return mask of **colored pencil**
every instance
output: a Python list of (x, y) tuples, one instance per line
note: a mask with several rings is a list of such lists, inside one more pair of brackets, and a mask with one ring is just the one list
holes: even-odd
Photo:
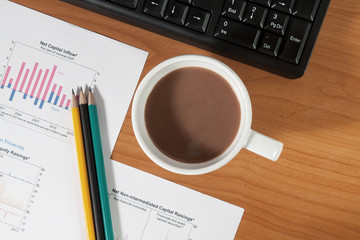
[(113, 240), (114, 238), (112, 225), (110, 208), (108, 192), (107, 188), (106, 175), (102, 147), (100, 131), (97, 108), (96, 103), (90, 88), (89, 87), (88, 98), (88, 105), (91, 130), (94, 150), (96, 170), (97, 170), (97, 174), (102, 211), (105, 233), (106, 240)]
[(82, 130), (80, 120), (79, 108), (77, 100), (73, 91), (72, 96), (72, 114), (74, 130), (76, 150), (77, 154), (79, 171), (81, 188), (83, 205), (84, 207), (84, 215), (88, 240), (95, 240), (95, 234), (94, 227), (92, 210), (91, 203), (89, 188), (87, 171), (86, 164), (83, 141)]
[(102, 215), (101, 205), (100, 201), (99, 188), (97, 180), (97, 176), (95, 163), (95, 159), (93, 145), (91, 133), (89, 116), (88, 107), (87, 101), (82, 89), (80, 90), (79, 103), (80, 115), (83, 137), (84, 141), (85, 157), (87, 165), (87, 171), (89, 178), (90, 194), (92, 203), (93, 217), (94, 221), (96, 238), (99, 240), (105, 239), (104, 226)]

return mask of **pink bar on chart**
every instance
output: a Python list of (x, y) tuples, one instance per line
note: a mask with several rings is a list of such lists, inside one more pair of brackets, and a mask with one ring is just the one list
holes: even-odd
[(59, 106), (62, 107), (66, 97), (66, 94), (63, 94), (61, 101)]
[(13, 81), (13, 78), (10, 78), (9, 85), (11, 85)]
[(34, 85), (30, 96), (33, 97), (38, 84), (40, 78), (42, 73), (42, 69), (39, 70), (39, 71)]
[(45, 99), (49, 90), (51, 84), (54, 77), (55, 72), (56, 72), (57, 67), (58, 66), (54, 65), (52, 72), (50, 76), (50, 78), (48, 82), (44, 93), (42, 99), (43, 100), (45, 101)]
[(60, 96), (61, 92), (63, 87), (61, 86), (60, 86), (57, 93), (57, 96)]
[(8, 67), (5, 74), (3, 81), (1, 85), (4, 86), (5, 86), (6, 81), (8, 76), (11, 69), (11, 66), (8, 66)]
[(23, 70), (25, 66), (25, 62), (22, 63), (22, 64), (16, 80), (15, 84), (13, 88), (13, 90), (17, 90), (16, 89), (20, 80), (20, 78), (22, 74)]
[(25, 76), (24, 77), (21, 85), (19, 91), (22, 92), (26, 81), (28, 75), (30, 70), (28, 69), (26, 69)]
[(71, 101), (71, 99), (68, 99), (65, 107), (66, 108), (68, 109), (70, 105)]
[(31, 74), (30, 79), (26, 88), (25, 93), (26, 94), (28, 94), (30, 87), (34, 77), (36, 71), (38, 66), (38, 63), (36, 62), (33, 69)]
[(48, 68), (47, 70), (46, 68), (45, 74), (42, 81), (36, 97), (38, 99), (40, 99), (40, 95), (44, 86), (47, 76), (49, 72)]
[(54, 93), (56, 89), (57, 85), (58, 84), (54, 84), (52, 90), (50, 91)]

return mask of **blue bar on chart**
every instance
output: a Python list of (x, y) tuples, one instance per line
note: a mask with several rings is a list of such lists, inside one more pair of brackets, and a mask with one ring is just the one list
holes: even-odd
[(50, 94), (50, 96), (48, 100), (48, 103), (51, 103), (51, 101), (55, 93), (55, 92), (57, 85), (58, 84), (54, 84), (52, 90)]
[(9, 83), (7, 87), (10, 88), (11, 88), (12, 82), (13, 82), (13, 78), (10, 78), (10, 79)]
[(49, 81), (47, 83), (45, 90), (44, 94), (43, 92), (43, 98), (42, 96), (41, 102), (39, 108), (40, 106), (40, 110), (42, 108), (45, 101), (45, 100), (50, 88), (50, 86), (54, 77), (55, 73), (57, 69), (57, 68), (56, 64), (53, 68), (52, 73), (51, 73)]
[(57, 94), (55, 98), (54, 105), (56, 105), (60, 97), (60, 95), (62, 90), (62, 86), (60, 86), (58, 90)]

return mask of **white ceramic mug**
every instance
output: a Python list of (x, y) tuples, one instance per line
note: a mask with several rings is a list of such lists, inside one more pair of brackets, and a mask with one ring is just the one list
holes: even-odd
[[(223, 166), (235, 157), (243, 147), (253, 152), (271, 160), (276, 161), (281, 153), (283, 147), (282, 143), (259, 133), (251, 129), (252, 115), (252, 110), (249, 96), (245, 86), (237, 74), (225, 64), (212, 58), (198, 55), (184, 55), (169, 59), (159, 64), (148, 73), (141, 82), (138, 87), (134, 97), (132, 109), (132, 124), (137, 141), (143, 150), (150, 159), (160, 166), (170, 171), (181, 174), (194, 175), (207, 173), (215, 170)], [(145, 107), (148, 97), (152, 90), (159, 80), (172, 71), (187, 67), (198, 67), (207, 69), (216, 73), (223, 77), (230, 85), (235, 93), (240, 104), (241, 114), (240, 126), (234, 140), (226, 150), (220, 155), (208, 161), (200, 163), (186, 163), (177, 161), (167, 156), (158, 149), (153, 143), (147, 131), (145, 123)]]

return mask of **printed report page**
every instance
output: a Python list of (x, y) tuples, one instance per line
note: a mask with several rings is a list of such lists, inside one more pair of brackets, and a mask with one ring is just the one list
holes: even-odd
[[(109, 154), (115, 142), (146, 59), (147, 53), (129, 46), (10, 2), (0, 0), (0, 28), (2, 33), (0, 40), (0, 238), (8, 240), (41, 239), (86, 239), (84, 218), (71, 113), (71, 91), (79, 86), (96, 88), (94, 94), (97, 99), (99, 114), (105, 145), (104, 152)], [(113, 107), (113, 102), (118, 102), (118, 108)]]

